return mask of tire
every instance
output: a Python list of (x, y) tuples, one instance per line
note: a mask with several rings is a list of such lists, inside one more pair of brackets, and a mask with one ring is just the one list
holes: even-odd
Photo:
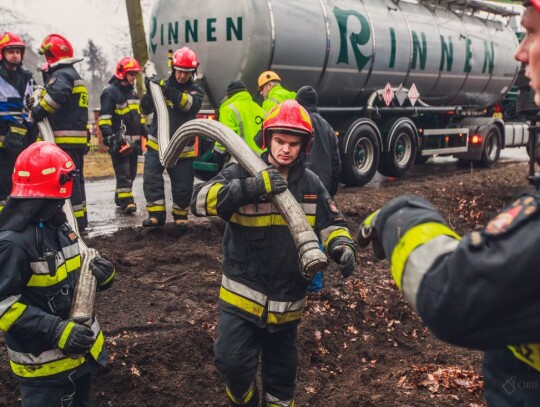
[(416, 135), (416, 130), (413, 124), (407, 120), (398, 124), (393, 130), (394, 136), (390, 143), (389, 151), (382, 153), (378, 171), (385, 176), (398, 177), (403, 176), (410, 168), (414, 163), (417, 154)]
[(347, 186), (362, 186), (370, 182), (376, 173), (379, 162), (380, 154), (380, 148), (377, 133), (370, 125), (359, 125), (352, 133), (349, 137), (347, 149), (342, 158), (342, 182)]
[(494, 125), (491, 125), (488, 130), (485, 137), (484, 144), (480, 161), (481, 165), (485, 167), (492, 167), (496, 163), (499, 158), (501, 150), (501, 135), (500, 131), (498, 127)]

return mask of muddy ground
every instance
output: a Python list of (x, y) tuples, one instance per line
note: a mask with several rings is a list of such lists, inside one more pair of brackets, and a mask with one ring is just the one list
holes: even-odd
[[(112, 260), (117, 267), (117, 278), (112, 288), (98, 295), (96, 311), (106, 336), (106, 343), (110, 353), (108, 367), (95, 374), (94, 389), (95, 406), (226, 406), (226, 397), (213, 362), (213, 343), (216, 333), (217, 312), (216, 306), (220, 283), (221, 237), (224, 222), (216, 219), (194, 219), (188, 232), (180, 234), (169, 225), (160, 230), (127, 229), (110, 236), (89, 239), (87, 243)], [(390, 278), (387, 261), (375, 262), (369, 250), (359, 250), (355, 277), (343, 282), (333, 265), (326, 273), (326, 287), (321, 299), (309, 301), (299, 331), (300, 364), (298, 378), (296, 405), (318, 407), (386, 406), (483, 406), (481, 364), (481, 353), (448, 346), (434, 337), (413, 313)], [(452, 227), (461, 234), (483, 225), (517, 193), (532, 189), (525, 179), (527, 164), (501, 164), (495, 169), (459, 169), (451, 175), (424, 176), (419, 178), (387, 181), (381, 187), (341, 188), (335, 197), (347, 219), (355, 236), (361, 219), (392, 197), (402, 194), (419, 194), (431, 200), (441, 211)], [(4, 346), (0, 342), (0, 406), (18, 406), (18, 386), (10, 376)]]

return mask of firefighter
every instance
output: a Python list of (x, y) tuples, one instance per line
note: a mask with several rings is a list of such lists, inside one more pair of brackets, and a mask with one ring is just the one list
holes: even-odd
[(274, 107), (285, 100), (294, 99), (296, 95), (296, 92), (285, 89), (281, 84), (281, 79), (278, 74), (272, 71), (266, 71), (261, 73), (258, 79), (258, 89), (260, 94), (264, 100), (262, 104), (262, 107), (266, 114)]
[(83, 60), (74, 56), (72, 45), (67, 39), (58, 34), (50, 34), (44, 38), (39, 51), (45, 58), (49, 68), (47, 73), (48, 79), (39, 102), (31, 111), (32, 120), (36, 123), (46, 118), (50, 121), (56, 144), (69, 154), (79, 171), (79, 177), (74, 180), (73, 192), (70, 199), (78, 224), (79, 231), (83, 233), (87, 225), (87, 215), (84, 170), (84, 156), (88, 150), (88, 95), (86, 86), (73, 65)]
[[(158, 83), (162, 88), (168, 112), (170, 132), (170, 138), (180, 126), (190, 120), (195, 119), (197, 114), (200, 109), (204, 95), (203, 89), (194, 82), (199, 62), (195, 53), (186, 46), (174, 52), (172, 59), (172, 66), (173, 70), (169, 78), (164, 82), (158, 78), (146, 78), (145, 82), (148, 90), (141, 100), (141, 107), (144, 114), (153, 113), (155, 109), (149, 86), (150, 82)], [(166, 211), (163, 173), (164, 169), (159, 160), (159, 152), (157, 133), (158, 123), (157, 115), (154, 115), (149, 131), (144, 167), (143, 186), (149, 217), (143, 221), (143, 227), (153, 227), (164, 226), (166, 219)], [(173, 217), (176, 227), (181, 230), (187, 230), (189, 206), (193, 188), (194, 175), (193, 168), (193, 162), (198, 153), (198, 143), (196, 140), (189, 143), (182, 152), (178, 161), (174, 167), (167, 169), (171, 182), (173, 205)]]
[(115, 204), (125, 213), (134, 213), (137, 208), (134, 200), (132, 186), (137, 173), (138, 155), (142, 154), (141, 141), (141, 136), (146, 136), (144, 119), (141, 115), (139, 98), (134, 87), (137, 74), (142, 71), (139, 62), (131, 57), (124, 57), (117, 64), (115, 73), (102, 93), (100, 99), (100, 113), (98, 123), (102, 133), (104, 144), (108, 146), (116, 178)]
[(300, 270), (297, 250), (284, 220), (269, 199), (269, 195), (278, 194), (288, 189), (301, 206), (323, 245), (324, 249), (340, 266), (343, 278), (353, 274), (355, 263), (354, 246), (343, 216), (316, 175), (305, 170), (303, 160), (311, 142), (312, 128), (308, 113), (293, 99), (276, 106), (268, 115), (263, 125), (263, 141), (269, 150), (260, 156), (270, 166), (252, 178), (238, 163), (228, 166), (213, 179), (196, 187), (191, 204), (192, 212), (198, 216), (218, 215), (227, 221), (222, 245), (224, 254), (222, 283), (220, 292), (218, 334), (214, 347), (215, 363), (226, 386), (230, 406), (259, 406), (259, 395), (255, 378), (260, 354), (262, 362), (261, 374), (266, 406), (294, 406), (298, 354), (296, 338), (298, 325), (304, 308), (306, 292), (309, 283)]
[[(417, 196), (397, 197), (364, 220), (359, 235), (359, 242), (363, 247), (371, 242), (376, 257), (390, 259), (391, 273), (398, 287), (432, 332), (440, 338), (456, 345), (484, 351), (484, 391), (488, 406), (540, 406), (540, 318), (540, 307), (538, 269), (540, 262), (540, 194), (520, 195), (481, 230), (475, 231), (461, 238), (446, 223), (443, 217), (429, 202)], [(522, 21), (527, 33), (516, 54), (517, 59), (527, 65), (526, 73), (537, 96), (536, 103), (540, 105), (540, 0), (523, 2), (527, 7)]]
[[(265, 113), (259, 105), (253, 101), (252, 97), (249, 93), (245, 84), (241, 80), (236, 80), (230, 82), (227, 88), (227, 98), (221, 105), (219, 109), (219, 121), (231, 129), (241, 137), (255, 153), (260, 154), (262, 151), (253, 138), (261, 131)], [(213, 155), (216, 162), (223, 164), (228, 158), (228, 154), (225, 148), (216, 142), (213, 151)]]
[[(313, 125), (313, 142), (305, 162), (306, 167), (315, 173), (319, 178), (329, 193), (332, 198), (338, 189), (341, 172), (341, 163), (338, 142), (334, 129), (331, 126), (320, 114), (318, 108), (318, 98), (316, 90), (310, 86), (305, 86), (300, 88), (296, 96), (297, 102), (308, 111)], [(308, 290), (311, 299), (316, 299), (317, 293), (321, 293), (323, 286), (323, 272), (319, 271), (312, 280)]]
[[(90, 375), (98, 366), (105, 366), (107, 360), (103, 334), (97, 321), (93, 320), (90, 327), (69, 320), (69, 313), (81, 264), (78, 237), (66, 222), (66, 214), (61, 210), (64, 203), (71, 195), (76, 168), (70, 156), (55, 144), (48, 142), (35, 142), (20, 154), (16, 161), (13, 174), (13, 189), (4, 210), (0, 215), (0, 328), (3, 332), (13, 375), (20, 384), (22, 407), (90, 406)], [(90, 267), (98, 282), (98, 290), (108, 288), (113, 282), (115, 271), (111, 263), (98, 255), (90, 263)]]
[(15, 161), (18, 155), (30, 142), (31, 135), (27, 132), (32, 128), (24, 105), (32, 102), (25, 102), (31, 99), (34, 83), (32, 73), (22, 67), (25, 49), (25, 45), (21, 38), (10, 32), (4, 32), (0, 37), (0, 162), (0, 211), (3, 209), (12, 187), (11, 178)]

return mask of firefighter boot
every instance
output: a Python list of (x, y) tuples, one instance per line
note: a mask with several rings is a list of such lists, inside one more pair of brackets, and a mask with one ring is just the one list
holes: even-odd
[(132, 213), (136, 212), (137, 207), (135, 203), (131, 202), (132, 203), (128, 203), (123, 209), (123, 212), (126, 213)]
[(253, 386), (252, 391), (249, 391), (241, 400), (234, 397), (228, 388), (226, 388), (229, 401), (229, 407), (259, 407), (259, 403), (260, 399), (259, 392), (257, 386)]
[(175, 225), (178, 230), (180, 230), (184, 231), (188, 229), (188, 221), (187, 216), (184, 216), (180, 217), (175, 217), (174, 219)]
[(156, 215), (158, 214), (152, 214), (154, 215), (150, 215), (147, 219), (143, 220), (142, 226), (145, 227), (151, 228), (160, 227), (165, 225), (165, 219), (161, 216)]

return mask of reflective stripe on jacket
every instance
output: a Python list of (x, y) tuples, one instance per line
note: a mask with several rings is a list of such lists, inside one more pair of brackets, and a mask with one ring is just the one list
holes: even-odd
[(296, 92), (287, 90), (283, 86), (279, 85), (274, 85), (269, 92), (266, 100), (262, 103), (262, 107), (266, 114), (268, 114), (272, 108), (278, 104), (283, 102), (283, 101), (291, 99), (295, 99), (296, 95)]

